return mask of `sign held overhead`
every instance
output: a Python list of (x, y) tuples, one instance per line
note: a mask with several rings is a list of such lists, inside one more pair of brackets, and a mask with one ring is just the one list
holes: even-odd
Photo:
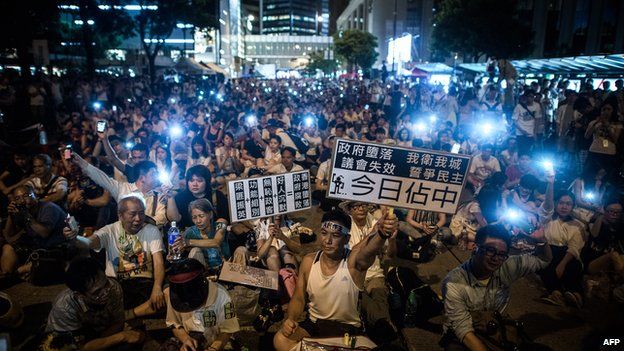
[(466, 181), (471, 157), (469, 156), (424, 149), (413, 149), (367, 142), (338, 139), (335, 144), (332, 159), (332, 170), (327, 197), (337, 199), (367, 202), (388, 206), (455, 214), (459, 203), (461, 192)]

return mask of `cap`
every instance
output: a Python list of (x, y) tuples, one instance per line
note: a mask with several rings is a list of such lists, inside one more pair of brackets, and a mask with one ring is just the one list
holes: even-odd
[(208, 283), (204, 276), (205, 267), (200, 262), (195, 259), (185, 259), (174, 262), (167, 272), (169, 281), (170, 293), (170, 299), (172, 307), (177, 311), (182, 312), (191, 312), (199, 307), (205, 302), (208, 295)]

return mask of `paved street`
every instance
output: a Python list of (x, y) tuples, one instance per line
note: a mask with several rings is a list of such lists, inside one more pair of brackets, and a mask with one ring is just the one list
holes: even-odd
[[(580, 311), (570, 308), (562, 308), (545, 305), (537, 300), (543, 291), (536, 277), (521, 279), (513, 286), (511, 303), (508, 309), (511, 315), (523, 321), (529, 335), (539, 342), (547, 345), (556, 350), (581, 350), (584, 338), (593, 330), (603, 330), (624, 325), (624, 314), (614, 305), (598, 299), (589, 299), (586, 308)], [(27, 283), (20, 283), (5, 291), (16, 298), (24, 306), (25, 320), (23, 326), (12, 333), (15, 339), (15, 345), (20, 343), (35, 332), (39, 326), (44, 322), (54, 297), (64, 287), (60, 285), (43, 288), (36, 288)], [(416, 265), (411, 262), (403, 261), (399, 263), (416, 269), (420, 277), (429, 284), (439, 293), (439, 285), (446, 273), (459, 264), (449, 251), (436, 256), (434, 260), (425, 264)], [(431, 319), (432, 325), (431, 330), (416, 328), (405, 329), (403, 333), (410, 350), (440, 350), (437, 344), (440, 336), (442, 317)], [(318, 209), (293, 214), (295, 219), (303, 221), (305, 225), (317, 230), (321, 214)], [(245, 328), (240, 337), (241, 342), (251, 350), (258, 350), (258, 337), (252, 328)], [(163, 338), (164, 321), (160, 320), (149, 320), (146, 324), (155, 338)], [(466, 252), (454, 250), (461, 260), (469, 257)]]

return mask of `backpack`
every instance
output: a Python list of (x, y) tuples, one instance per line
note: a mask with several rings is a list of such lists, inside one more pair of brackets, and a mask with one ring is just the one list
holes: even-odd
[(431, 318), (442, 314), (444, 307), (441, 298), (409, 268), (403, 267), (393, 267), (388, 271), (387, 278), (387, 282), (390, 292), (389, 296), (390, 314), (393, 322), (398, 328), (411, 327), (424, 323)]
[(303, 155), (305, 155), (310, 148), (309, 141), (304, 138), (292, 132), (286, 132), (286, 133), (290, 138), (296, 146), (299, 152)]

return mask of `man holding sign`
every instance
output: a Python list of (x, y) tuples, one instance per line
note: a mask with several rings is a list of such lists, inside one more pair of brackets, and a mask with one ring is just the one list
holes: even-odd
[[(364, 282), (368, 268), (374, 263), (375, 259), (387, 240), (396, 236), (398, 221), (391, 210), (384, 209), (383, 213), (371, 235), (350, 250), (346, 249), (350, 238), (351, 218), (340, 211), (330, 211), (323, 216), (321, 227), (321, 251), (305, 256), (300, 266), (300, 275), (295, 292), (288, 307), (288, 316), (279, 332), (275, 334), (274, 345), (278, 351), (289, 350), (305, 337), (329, 337), (342, 336), (346, 333), (352, 335), (360, 333), (362, 325), (359, 315), (358, 306), (359, 293), (364, 289)], [(298, 323), (307, 303), (310, 315), (302, 322)]]

